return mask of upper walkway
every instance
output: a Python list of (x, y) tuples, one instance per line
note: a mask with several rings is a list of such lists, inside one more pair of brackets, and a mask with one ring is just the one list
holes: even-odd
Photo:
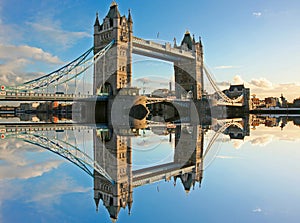
[(173, 62), (179, 61), (183, 59), (195, 59), (195, 56), (193, 52), (189, 50), (184, 50), (172, 47), (170, 43), (161, 44), (149, 40), (145, 40), (137, 37), (133, 37), (133, 53), (136, 54), (149, 57), (163, 60)]

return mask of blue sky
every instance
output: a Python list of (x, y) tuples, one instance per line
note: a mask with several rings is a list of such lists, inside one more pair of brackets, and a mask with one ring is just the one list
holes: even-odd
[[(219, 82), (244, 83), (251, 88), (252, 92), (262, 97), (269, 95), (280, 96), (281, 91), (290, 99), (300, 96), (299, 86), (300, 82), (300, 69), (298, 65), (300, 55), (300, 2), (296, 0), (269, 0), (265, 1), (257, 0), (226, 0), (200, 1), (192, 0), (187, 2), (183, 1), (161, 1), (155, 0), (142, 2), (137, 0), (127, 1), (118, 1), (121, 14), (126, 14), (131, 7), (134, 24), (134, 35), (147, 39), (156, 39), (158, 32), (160, 39), (172, 42), (174, 37), (180, 42), (186, 29), (187, 29), (197, 37), (201, 35), (204, 46), (205, 60)], [(40, 1), (0, 0), (0, 83), (21, 82), (26, 79), (49, 72), (61, 66), (66, 62), (75, 58), (92, 46), (93, 25), (96, 12), (99, 12), (100, 19), (105, 16), (111, 3), (110, 0), (101, 1), (57, 0)]]

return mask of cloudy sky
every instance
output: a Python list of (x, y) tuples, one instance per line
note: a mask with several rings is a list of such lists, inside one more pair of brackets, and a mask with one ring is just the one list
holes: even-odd
[[(198, 38), (198, 35), (202, 37), (205, 53), (205, 62), (219, 82), (243, 83), (252, 89), (252, 93), (256, 93), (259, 97), (272, 96), (280, 96), (281, 92), (290, 99), (300, 96), (300, 69), (298, 65), (300, 54), (300, 12), (300, 2), (296, 0), (269, 0), (265, 1), (257, 0), (226, 0), (200, 1), (192, 0), (188, 2), (180, 1), (139, 1), (135, 0), (129, 1), (122, 0), (118, 1), (121, 14), (127, 14), (127, 10), (131, 8), (134, 21), (134, 35), (147, 39), (160, 39), (172, 42), (175, 36), (178, 43), (187, 29)], [(93, 25), (96, 12), (99, 12), (100, 19), (106, 15), (111, 1), (49, 0), (42, 1), (0, 0), (0, 84), (20, 83), (27, 79), (50, 72), (75, 58), (92, 46)]]

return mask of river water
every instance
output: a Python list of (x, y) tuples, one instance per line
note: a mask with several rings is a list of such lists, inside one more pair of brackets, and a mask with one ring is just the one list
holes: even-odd
[[(300, 222), (300, 192), (299, 185), (300, 166), (299, 117), (250, 116), (243, 119), (213, 120), (209, 125), (195, 126), (189, 124), (175, 125), (153, 124), (144, 129), (135, 129), (111, 128), (105, 124), (97, 125), (75, 125), (68, 123), (33, 123), (2, 120), (1, 129), (0, 160), (0, 222), (7, 222), (127, 222)], [(93, 164), (98, 171), (92, 169)]]

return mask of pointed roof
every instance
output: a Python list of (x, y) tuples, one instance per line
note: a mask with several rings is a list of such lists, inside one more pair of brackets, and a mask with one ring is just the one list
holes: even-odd
[(96, 14), (96, 19), (94, 25), (95, 26), (100, 26), (100, 23), (98, 17), (98, 11)]
[(199, 41), (201, 47), (202, 45), (202, 41), (200, 36), (199, 35)]
[(239, 91), (241, 91), (245, 88), (244, 84), (235, 84), (237, 85), (233, 84), (235, 85), (230, 85), (229, 90), (230, 91), (234, 91), (235, 89)]
[(131, 212), (132, 204), (133, 203), (131, 199), (130, 202), (129, 200), (127, 206), (128, 204), (128, 213), (130, 216)]
[(128, 13), (128, 22), (133, 23), (131, 14), (131, 10), (129, 8)]
[(120, 14), (119, 12), (117, 3), (114, 1), (113, 1), (110, 7), (110, 9), (106, 17), (111, 19), (116, 18), (120, 18)]
[(187, 173), (187, 177), (185, 180), (182, 174), (180, 177), (180, 178), (186, 192), (189, 192), (191, 188), (193, 182), (192, 175), (191, 173)]
[(114, 222), (116, 222), (117, 218), (118, 220), (118, 216), (120, 209), (120, 207), (118, 206), (106, 206), (107, 209), (110, 215), (111, 220)]
[(96, 211), (98, 211), (99, 204), (100, 198), (94, 198), (96, 206)]
[(188, 49), (192, 50), (193, 42), (192, 38), (189, 31), (186, 31), (186, 32), (182, 41), (181, 44), (182, 45), (186, 44), (188, 48)]

